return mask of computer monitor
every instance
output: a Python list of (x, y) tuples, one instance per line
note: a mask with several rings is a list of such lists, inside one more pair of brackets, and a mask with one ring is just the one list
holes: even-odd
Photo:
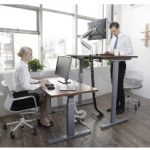
[(88, 36), (88, 40), (95, 40), (102, 39), (106, 39), (106, 32), (107, 24), (106, 26), (107, 20), (106, 18), (102, 19), (99, 19), (92, 22), (88, 23), (88, 30), (91, 31), (92, 30), (91, 34), (89, 35)]
[(58, 56), (57, 61), (56, 67), (55, 74), (56, 75), (60, 77), (64, 78), (64, 81), (58, 81), (64, 84), (69, 84), (68, 79), (69, 79), (69, 75), (71, 63), (72, 61), (72, 57), (68, 56)]

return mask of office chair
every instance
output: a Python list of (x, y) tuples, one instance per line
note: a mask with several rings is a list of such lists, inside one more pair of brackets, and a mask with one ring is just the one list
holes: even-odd
[(134, 109), (136, 110), (140, 107), (141, 103), (140, 105), (140, 100), (138, 99), (134, 100), (136, 99), (130, 99), (129, 97), (131, 96), (132, 90), (134, 90), (142, 88), (142, 77), (141, 72), (137, 71), (127, 71), (124, 79), (124, 87), (125, 95), (127, 99), (127, 105), (129, 105), (129, 103), (133, 105), (134, 105)]
[[(15, 135), (14, 132), (20, 127), (22, 127), (23, 129), (24, 125), (25, 125), (31, 128), (32, 130), (33, 128), (33, 135), (37, 136), (37, 132), (35, 128), (29, 124), (28, 123), (28, 122), (32, 122), (34, 120), (26, 120), (24, 116), (24, 115), (37, 113), (38, 109), (35, 97), (33, 96), (27, 96), (16, 98), (13, 97), (12, 92), (14, 91), (10, 91), (10, 89), (8, 85), (6, 84), (4, 80), (0, 83), (5, 87), (6, 90), (7, 88), (7, 94), (4, 104), (5, 109), (9, 111), (9, 112), (16, 113), (18, 114), (19, 118), (19, 120), (14, 122), (4, 123), (3, 129), (4, 128), (6, 130), (8, 125), (12, 125), (17, 124), (10, 132), (10, 135), (11, 139), (15, 139)], [(12, 109), (13, 103), (17, 102), (18, 101), (22, 101), (23, 103), (23, 100), (28, 100), (26, 99), (30, 99), (31, 102), (31, 99), (34, 103), (35, 107), (31, 108), (17, 109), (19, 108), (15, 109)]]

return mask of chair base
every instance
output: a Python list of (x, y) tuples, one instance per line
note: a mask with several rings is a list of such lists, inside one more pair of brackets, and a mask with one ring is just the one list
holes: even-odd
[(130, 103), (131, 104), (134, 106), (134, 110), (137, 110), (140, 106), (141, 105), (140, 100), (127, 100), (127, 105), (128, 107)]
[(25, 116), (20, 116), (19, 121), (7, 123), (4, 124), (4, 128), (6, 131), (7, 127), (7, 126), (12, 125), (18, 124), (10, 131), (10, 133), (11, 139), (15, 139), (15, 137), (14, 132), (20, 127), (22, 127), (23, 129), (24, 125), (25, 125), (32, 129), (33, 129), (33, 135), (37, 135), (36, 129), (27, 122), (31, 122), (36, 120), (37, 119), (27, 120), (23, 117)]

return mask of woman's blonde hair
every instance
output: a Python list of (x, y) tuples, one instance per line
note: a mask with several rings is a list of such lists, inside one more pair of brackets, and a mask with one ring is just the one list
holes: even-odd
[(22, 46), (17, 54), (19, 57), (23, 57), (24, 54), (30, 51), (31, 51), (33, 50), (29, 47), (23, 46), (23, 48)]

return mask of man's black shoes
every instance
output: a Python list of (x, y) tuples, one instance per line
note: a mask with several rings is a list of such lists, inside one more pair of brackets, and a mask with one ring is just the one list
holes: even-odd
[(116, 114), (119, 115), (124, 113), (124, 110), (122, 109), (120, 109), (116, 111)]

